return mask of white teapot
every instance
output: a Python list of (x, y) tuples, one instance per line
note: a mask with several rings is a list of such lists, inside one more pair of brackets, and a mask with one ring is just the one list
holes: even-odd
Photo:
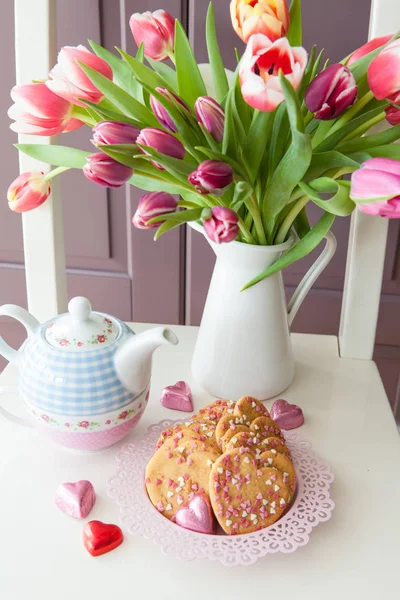
[[(122, 321), (107, 314), (92, 311), (90, 302), (86, 298), (76, 297), (70, 301), (67, 314), (58, 316), (41, 325), (26, 309), (13, 305), (0, 306), (0, 315), (14, 317), (25, 326), (29, 336), (19, 351), (13, 350), (0, 336), (0, 354), (19, 368), (19, 392), (34, 422), (47, 436), (66, 447), (84, 450), (99, 450), (110, 446), (124, 437), (139, 421), (147, 404), (150, 386), (152, 355), (157, 347), (164, 344), (178, 344), (178, 339), (170, 329), (158, 327), (137, 335)], [(1, 413), (12, 418), (3, 408)]]

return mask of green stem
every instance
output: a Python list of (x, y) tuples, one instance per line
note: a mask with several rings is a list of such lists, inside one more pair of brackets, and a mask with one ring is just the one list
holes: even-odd
[(70, 167), (58, 167), (49, 172), (44, 176), (44, 180), (47, 181), (66, 171), (70, 169)]
[(190, 209), (198, 208), (199, 206), (199, 205), (185, 201), (180, 200), (179, 202), (178, 200), (178, 206), (183, 208)]
[(303, 196), (295, 205), (290, 211), (285, 218), (280, 227), (276, 235), (275, 242), (276, 245), (280, 244), (284, 242), (296, 218), (301, 211), (306, 205), (309, 201), (308, 196)]
[(260, 245), (267, 245), (267, 241), (259, 208), (256, 198), (252, 195), (246, 203), (249, 213), (254, 221), (255, 228)]
[(384, 120), (386, 116), (384, 111), (383, 113), (371, 119), (365, 123), (360, 126), (343, 139), (341, 143), (360, 137), (366, 133), (370, 128)]
[(337, 120), (330, 130), (330, 135), (342, 127), (356, 116), (370, 101), (374, 99), (374, 95), (371, 90), (363, 96)]
[(242, 219), (239, 216), (239, 223), (238, 221), (239, 228), (243, 236), (245, 242), (250, 244), (257, 245), (255, 240), (250, 231), (246, 226)]

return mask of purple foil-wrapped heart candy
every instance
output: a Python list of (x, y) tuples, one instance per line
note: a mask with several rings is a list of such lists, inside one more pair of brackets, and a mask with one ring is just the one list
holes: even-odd
[(166, 387), (163, 391), (161, 397), (161, 403), (164, 407), (185, 412), (193, 412), (193, 399), (191, 390), (188, 384), (183, 381), (178, 381), (175, 385)]
[(55, 502), (59, 509), (71, 516), (78, 519), (83, 519), (89, 514), (95, 502), (96, 497), (93, 486), (88, 480), (82, 480), (75, 483), (64, 482), (58, 487), (55, 498)]
[(304, 417), (302, 409), (297, 405), (289, 403), (282, 399), (275, 401), (270, 411), (270, 416), (281, 429), (288, 430), (297, 428), (304, 424)]

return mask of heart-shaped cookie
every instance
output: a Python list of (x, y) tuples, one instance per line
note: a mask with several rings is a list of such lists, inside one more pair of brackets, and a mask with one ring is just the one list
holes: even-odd
[(83, 543), (88, 552), (93, 556), (98, 556), (111, 551), (120, 545), (123, 540), (123, 534), (121, 530), (117, 525), (111, 524), (106, 524), (99, 521), (90, 521), (85, 526), (83, 530)]
[(183, 528), (202, 533), (209, 534), (213, 534), (215, 530), (215, 523), (210, 503), (208, 496), (202, 495), (196, 495), (191, 501), (177, 511), (174, 518), (175, 523)]
[(255, 398), (248, 396), (244, 396), (236, 402), (234, 409), (234, 417), (242, 417), (244, 424), (248, 425), (257, 418), (263, 416), (269, 417), (269, 412), (261, 401)]
[(275, 401), (271, 409), (271, 416), (273, 419), (282, 429), (287, 430), (298, 428), (304, 423), (304, 417), (302, 409), (297, 405), (289, 403), (282, 399)]
[(164, 407), (185, 412), (193, 412), (193, 399), (191, 390), (188, 384), (184, 381), (178, 381), (175, 385), (169, 386), (164, 389), (161, 396), (161, 403)]
[(66, 482), (61, 484), (56, 491), (55, 502), (59, 509), (71, 516), (78, 519), (83, 519), (89, 514), (95, 502), (96, 497), (93, 485), (88, 480), (81, 480), (74, 483)]
[(193, 421), (198, 420), (203, 421), (207, 421), (209, 420), (217, 424), (221, 417), (227, 414), (232, 414), (233, 412), (234, 403), (228, 400), (224, 399), (220, 399), (215, 401), (209, 405), (199, 410), (196, 414), (192, 416), (190, 420)]
[(281, 471), (264, 463), (262, 454), (259, 460), (245, 447), (231, 450), (219, 457), (212, 467), (210, 477), (210, 500), (218, 522), (227, 534), (238, 534), (249, 533), (270, 526), (281, 517), (288, 505), (290, 497), (289, 484), (284, 482), (284, 477)]

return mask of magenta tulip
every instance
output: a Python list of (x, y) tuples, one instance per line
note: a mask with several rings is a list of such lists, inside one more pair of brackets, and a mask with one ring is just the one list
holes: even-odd
[(10, 209), (19, 213), (31, 211), (44, 203), (50, 194), (51, 188), (49, 182), (44, 180), (44, 172), (25, 172), (17, 177), (9, 187), (7, 193), (7, 197)]
[(315, 118), (319, 120), (329, 120), (337, 118), (341, 115), (355, 102), (357, 95), (357, 85), (354, 77), (348, 68), (340, 64), (333, 64), (323, 71), (312, 81), (307, 90), (305, 96), (305, 103), (310, 112), (315, 113)]
[(374, 50), (379, 49), (377, 48), (382, 47), (393, 37), (392, 34), (389, 35), (378, 37), (371, 40), (356, 50), (350, 57), (347, 62), (348, 67), (358, 60), (365, 56)]
[(400, 161), (386, 158), (372, 158), (363, 163), (360, 169), (353, 173), (351, 181), (351, 189), (350, 196), (362, 212), (371, 215), (379, 215), (386, 218), (400, 218)]
[(14, 102), (8, 112), (8, 116), (16, 122), (9, 126), (14, 131), (21, 134), (25, 134), (43, 136), (51, 136), (76, 129), (83, 125), (82, 121), (72, 118), (73, 105), (53, 93), (46, 87), (45, 83), (31, 83), (13, 87), (11, 91), (11, 96)]
[[(153, 96), (150, 97), (150, 102), (152, 110), (160, 124), (171, 133), (175, 133), (178, 131), (176, 126), (167, 109), (162, 105), (160, 101)], [(156, 90), (172, 103), (172, 99), (174, 99), (189, 113), (189, 108), (180, 97), (165, 88), (158, 87)]]
[(390, 106), (385, 109), (386, 117), (386, 119), (390, 125), (396, 126), (395, 125), (400, 125), (400, 109), (394, 106)]
[(394, 103), (398, 103), (400, 99), (400, 39), (396, 39), (382, 50), (371, 62), (368, 69), (368, 82), (371, 90), (376, 98), (379, 100), (387, 99)]
[(102, 152), (99, 152), (88, 156), (86, 158), (88, 164), (83, 167), (83, 173), (89, 180), (106, 187), (116, 188), (121, 186), (129, 180), (132, 175), (133, 171), (131, 168), (119, 163)]
[(130, 124), (122, 122), (104, 121), (97, 124), (93, 129), (93, 137), (91, 141), (94, 145), (101, 144), (107, 145), (122, 144), (135, 144), (137, 138), (140, 133), (140, 130), (134, 126)]
[(210, 97), (199, 97), (195, 104), (195, 111), (198, 122), (201, 123), (217, 142), (222, 142), (224, 133), (225, 114), (224, 110), (220, 104), (217, 101)]
[(54, 68), (50, 71), (50, 80), (46, 81), (47, 87), (53, 92), (62, 98), (76, 105), (85, 106), (78, 98), (96, 103), (100, 102), (103, 97), (103, 95), (94, 85), (78, 64), (80, 62), (91, 68), (111, 80), (113, 77), (112, 69), (104, 60), (90, 52), (86, 47), (80, 45), (76, 47), (66, 46), (61, 49), (58, 56), (58, 61)]
[(291, 47), (286, 37), (273, 42), (263, 34), (254, 34), (250, 39), (239, 66), (239, 70), (241, 89), (244, 100), (252, 107), (261, 111), (272, 112), (285, 99), (280, 80), (280, 72), (285, 76), (295, 89), (299, 88), (307, 63), (307, 51), (302, 47)]
[(159, 61), (167, 59), (174, 50), (174, 38), (175, 22), (173, 17), (167, 12), (163, 10), (157, 10), (154, 12), (134, 13), (131, 17), (129, 23), (135, 42), (139, 47), (143, 42), (145, 55), (154, 60)]
[(198, 166), (196, 170), (189, 175), (188, 179), (191, 184), (195, 187), (196, 191), (202, 194), (207, 194), (211, 192), (218, 193), (232, 183), (233, 179), (233, 168), (228, 164), (223, 162), (212, 160), (206, 160)]
[[(154, 149), (159, 153), (178, 159), (183, 159), (185, 155), (185, 149), (180, 141), (170, 134), (155, 128), (144, 128), (141, 132), (137, 139), (137, 144), (143, 146), (147, 146)], [(163, 166), (154, 161), (151, 161), (153, 165), (160, 170), (164, 170)], [(147, 155), (145, 148), (139, 148), (143, 153)]]
[(211, 216), (203, 222), (204, 228), (208, 237), (215, 243), (219, 244), (222, 243), (228, 243), (233, 241), (237, 238), (239, 233), (238, 220), (239, 220), (238, 216), (234, 211), (226, 207), (218, 206), (211, 209)]
[(141, 229), (150, 229), (157, 228), (165, 221), (160, 221), (156, 223), (148, 224), (148, 221), (154, 218), (168, 213), (175, 212), (178, 205), (176, 199), (171, 194), (164, 192), (153, 192), (143, 195), (139, 202), (138, 207), (132, 220), (134, 227)]

